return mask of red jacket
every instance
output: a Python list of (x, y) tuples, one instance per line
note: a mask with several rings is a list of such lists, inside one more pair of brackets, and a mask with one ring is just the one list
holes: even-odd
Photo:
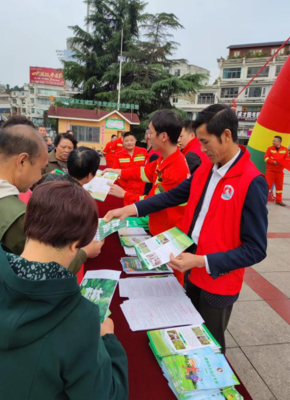
[(116, 153), (112, 152), (112, 146), (114, 142), (115, 141), (109, 141), (106, 145), (104, 151), (103, 149), (103, 154), (106, 160), (106, 163), (108, 168), (112, 168), (114, 162), (115, 154)]
[(197, 154), (201, 160), (202, 164), (204, 162), (210, 162), (209, 158), (207, 156), (201, 149), (201, 144), (197, 138), (193, 138), (182, 151), (182, 152), (184, 155), (185, 156), (190, 152)]
[[(113, 167), (115, 169), (119, 169), (123, 170), (127, 169), (131, 169), (135, 167), (140, 167), (144, 166), (145, 160), (147, 154), (147, 150), (143, 148), (135, 146), (134, 152), (131, 157), (126, 148), (116, 154), (115, 153), (115, 157)], [(145, 185), (142, 181), (136, 182), (137, 181), (123, 180), (122, 176), (117, 182), (123, 189), (137, 195), (138, 196), (143, 194)]]
[[(205, 255), (218, 252), (225, 252), (241, 246), (240, 231), (241, 219), (244, 203), (250, 184), (260, 173), (253, 163), (250, 160), (250, 154), (244, 147), (240, 147), (245, 154), (241, 158), (226, 174), (219, 182), (215, 190), (206, 216), (200, 234), (196, 254), (199, 255)], [(237, 269), (214, 280), (207, 272), (205, 267), (201, 268), (193, 268), (189, 278), (192, 283), (201, 288), (211, 293), (222, 295), (234, 295), (240, 292), (243, 283), (244, 269)], [(208, 177), (213, 165), (206, 163), (201, 165), (196, 171), (193, 176), (190, 196), (183, 220), (182, 229), (184, 233), (188, 234), (193, 218), (195, 209), (197, 205)]]
[[(166, 192), (180, 184), (188, 176), (189, 172), (186, 160), (178, 148), (174, 153), (164, 160), (161, 155), (157, 160), (152, 162), (141, 168), (127, 169), (122, 171), (121, 176), (125, 181), (132, 180), (137, 181), (150, 182), (153, 184), (148, 196), (143, 196), (133, 195), (130, 193), (126, 193), (124, 200), (125, 205), (131, 204), (148, 197), (165, 191)], [(154, 236), (175, 226), (182, 221), (185, 208), (183, 205), (178, 206), (163, 210), (149, 215), (149, 229), (152, 235)]]
[[(279, 164), (279, 160), (283, 162), (284, 161), (288, 159), (289, 161), (289, 155), (288, 150), (287, 148), (282, 146), (277, 150), (276, 147), (272, 146), (267, 149), (267, 150), (265, 154), (264, 159), (266, 163), (266, 167), (267, 171), (279, 172), (283, 173), (283, 171), (285, 167), (285, 165), (283, 165)], [(274, 166), (274, 161), (278, 162), (278, 164)]]

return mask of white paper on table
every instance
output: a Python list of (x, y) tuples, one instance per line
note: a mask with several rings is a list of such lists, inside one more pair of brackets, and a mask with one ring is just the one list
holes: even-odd
[(130, 247), (124, 246), (123, 248), (126, 255), (131, 256), (135, 256), (137, 255), (136, 251), (134, 247)]
[(174, 276), (169, 276), (168, 279), (160, 279), (159, 276), (153, 279), (143, 278), (131, 278), (121, 279), (119, 282), (119, 287), (120, 297), (127, 297), (131, 299), (150, 298), (148, 299), (159, 297), (181, 297), (187, 299), (186, 295), (183, 288), (178, 281)]
[(202, 318), (189, 299), (185, 298), (174, 297), (173, 299), (164, 298), (129, 300), (124, 302), (121, 306), (123, 312), (132, 331), (147, 330), (178, 326), (200, 324), (204, 322)]
[(118, 231), (119, 236), (147, 236), (147, 232), (142, 228), (123, 228)]
[(97, 270), (93, 271), (87, 271), (83, 279), (102, 279), (119, 280), (121, 273), (120, 271), (108, 270)]

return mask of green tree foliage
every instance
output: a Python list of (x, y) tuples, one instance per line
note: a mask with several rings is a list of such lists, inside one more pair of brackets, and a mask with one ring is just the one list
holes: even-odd
[[(148, 118), (154, 111), (164, 108), (172, 108), (169, 98), (194, 93), (203, 86), (205, 76), (201, 74), (190, 74), (179, 77), (169, 73), (170, 67), (181, 63), (187, 63), (185, 59), (174, 59), (174, 55), (178, 47), (178, 43), (173, 40), (173, 32), (183, 28), (175, 14), (162, 13), (158, 14), (145, 14), (144, 9), (147, 4), (140, 0), (87, 0), (90, 4), (92, 11), (86, 21), (90, 24), (91, 34), (77, 26), (71, 27), (74, 34), (70, 41), (75, 57), (75, 62), (64, 62), (64, 77), (72, 82), (74, 87), (78, 87), (83, 90), (82, 94), (75, 97), (91, 100), (95, 100), (117, 102), (118, 92), (121, 33), (122, 29), (124, 33), (123, 48), (122, 71), (121, 103), (137, 104), (141, 107), (139, 113), (144, 126), (147, 122)], [(186, 117), (185, 113), (176, 110), (182, 117)]]

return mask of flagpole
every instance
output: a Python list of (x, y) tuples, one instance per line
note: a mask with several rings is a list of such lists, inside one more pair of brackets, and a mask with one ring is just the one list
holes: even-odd
[(121, 49), (120, 62), (119, 79), (118, 97), (118, 101), (117, 110), (119, 111), (120, 106), (121, 94), (121, 88), (122, 70), (122, 62), (123, 44), (123, 30), (122, 28), (121, 35)]

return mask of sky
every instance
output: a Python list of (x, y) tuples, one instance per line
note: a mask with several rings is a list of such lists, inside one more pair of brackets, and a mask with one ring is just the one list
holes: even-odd
[[(211, 77), (210, 84), (219, 76), (219, 70), (217, 66), (217, 59), (228, 55), (228, 46), (233, 44), (254, 43), (273, 41), (285, 41), (290, 35), (290, 0), (285, 0), (147, 0), (148, 4), (146, 11), (152, 13), (166, 12), (175, 14), (184, 28), (173, 33), (175, 41), (179, 42), (180, 46), (175, 56), (177, 58), (186, 58), (188, 62), (210, 70)], [(86, 5), (80, 0), (10, 0), (1, 4), (0, 17), (0, 84), (21, 85), (29, 82), (29, 66), (56, 68), (61, 67), (56, 51), (66, 49), (66, 39), (71, 36), (71, 31), (68, 26), (78, 25), (84, 28), (84, 20), (86, 13)]]

